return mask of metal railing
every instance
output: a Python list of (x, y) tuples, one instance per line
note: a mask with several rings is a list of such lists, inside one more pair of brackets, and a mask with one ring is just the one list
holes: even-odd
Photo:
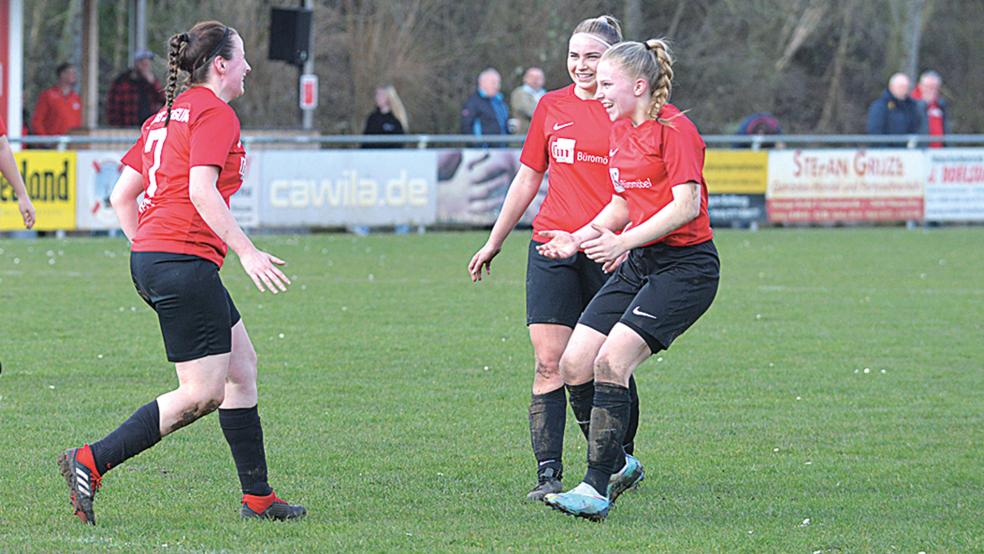
[[(754, 150), (790, 147), (850, 147), (876, 145), (909, 148), (920, 148), (932, 143), (943, 143), (948, 146), (984, 145), (984, 134), (954, 134), (942, 136), (920, 135), (800, 135), (703, 135), (706, 145), (719, 147), (750, 148)], [(244, 134), (241, 140), (248, 145), (296, 145), (328, 147), (365, 147), (398, 145), (407, 148), (487, 147), (521, 146), (525, 137), (520, 135), (501, 135), (483, 136), (440, 134), (388, 135), (300, 135), (296, 136), (268, 135), (257, 132)], [(120, 136), (99, 136), (64, 135), (60, 136), (43, 136), (7, 137), (11, 143), (32, 146), (52, 147), (59, 150), (66, 150), (79, 145), (121, 145), (127, 143), (127, 138)]]

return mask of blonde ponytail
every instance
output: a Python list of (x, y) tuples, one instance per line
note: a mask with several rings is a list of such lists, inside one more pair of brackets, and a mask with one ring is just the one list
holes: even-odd
[(661, 39), (651, 39), (645, 42), (646, 48), (653, 57), (658, 68), (658, 75), (654, 81), (650, 79), (652, 96), (648, 114), (651, 119), (660, 120), (663, 124), (668, 122), (659, 119), (659, 112), (669, 101), (672, 92), (673, 62), (667, 43)]

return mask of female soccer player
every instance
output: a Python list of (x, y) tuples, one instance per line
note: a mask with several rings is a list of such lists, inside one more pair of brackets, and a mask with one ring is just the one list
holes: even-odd
[[(572, 232), (586, 224), (610, 199), (607, 171), (610, 121), (601, 104), (593, 99), (597, 88), (596, 67), (603, 53), (622, 38), (619, 23), (609, 15), (582, 21), (576, 26), (568, 44), (567, 68), (573, 84), (543, 96), (536, 107), (521, 155), (521, 166), (510, 187), (499, 215), (486, 243), (471, 259), (468, 268), (472, 281), (481, 281), (483, 268), (489, 274), (492, 259), (500, 252), (503, 243), (536, 196), (545, 173), (549, 169), (549, 191), (533, 223), (534, 234), (529, 246), (526, 287), (528, 328), (535, 355), (535, 371), (529, 415), (531, 441), (537, 461), (538, 485), (527, 494), (530, 500), (541, 500), (546, 493), (561, 491), (563, 438), (566, 420), (566, 398), (559, 370), (560, 358), (581, 312), (606, 279), (603, 268), (575, 249), (561, 259), (548, 259), (536, 250), (537, 243), (549, 240), (537, 234), (543, 229), (561, 229)], [(568, 388), (575, 417), (586, 434), (593, 395), (593, 384), (590, 380)], [(642, 478), (642, 468), (634, 458), (627, 457), (631, 467), (620, 474), (619, 492)], [(631, 455), (635, 425), (630, 425), (626, 438), (626, 450)]]
[[(168, 359), (176, 364), (179, 387), (138, 409), (129, 419), (100, 441), (68, 450), (58, 460), (69, 487), (76, 515), (85, 523), (94, 524), (93, 499), (105, 472), (157, 443), (160, 439), (218, 408), (220, 425), (229, 444), (244, 493), (240, 512), (242, 517), (286, 520), (304, 517), (306, 509), (281, 501), (268, 484), (262, 430), (257, 410), (256, 355), (238, 311), (220, 279), (219, 270), (229, 245), (239, 256), (243, 268), (260, 291), (283, 292), (291, 281), (275, 266), (285, 262), (255, 248), (231, 215), (228, 199), (241, 187), (246, 156), (240, 140), (240, 122), (228, 102), (244, 94), (244, 79), (251, 69), (244, 55), (243, 42), (237, 31), (216, 21), (205, 21), (170, 39), (167, 107), (144, 123), (139, 140), (123, 157), (124, 169), (110, 200), (131, 243), (131, 274), (139, 294), (158, 314)], [(179, 70), (189, 73), (190, 88), (174, 98)]]
[(7, 132), (4, 121), (0, 117), (0, 173), (11, 185), (18, 200), (18, 208), (26, 228), (31, 230), (35, 221), (35, 210), (18, 169), (7, 138)]
[[(547, 258), (564, 259), (581, 247), (590, 259), (605, 264), (629, 252), (628, 258), (595, 296), (581, 316), (562, 357), (561, 371), (568, 386), (594, 379), (595, 389), (590, 421), (587, 472), (583, 482), (567, 493), (546, 495), (545, 503), (573, 515), (598, 520), (606, 517), (613, 498), (604, 492), (617, 461), (622, 457), (621, 441), (629, 422), (629, 380), (636, 368), (655, 352), (665, 349), (710, 307), (717, 290), (720, 267), (707, 212), (707, 188), (702, 173), (705, 145), (693, 123), (668, 101), (671, 93), (672, 59), (664, 41), (654, 39), (645, 43), (625, 42), (607, 51), (599, 62), (597, 95), (613, 121), (609, 167), (615, 194), (608, 205), (586, 225), (572, 233), (561, 230), (543, 232), (552, 240), (538, 248)], [(630, 221), (632, 228), (617, 236), (612, 230), (621, 229)]]

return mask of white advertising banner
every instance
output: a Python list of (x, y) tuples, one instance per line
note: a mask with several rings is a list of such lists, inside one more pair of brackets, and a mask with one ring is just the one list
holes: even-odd
[(785, 223), (858, 222), (874, 222), (920, 220), (923, 216), (923, 193), (926, 176), (925, 159), (923, 152), (901, 149), (856, 149), (835, 150), (812, 150), (770, 151), (769, 156), (767, 207), (769, 221)]
[(399, 150), (277, 151), (264, 151), (253, 159), (258, 158), (260, 180), (256, 184), (259, 201), (259, 220), (264, 227), (367, 225), (429, 224), (435, 222), (437, 155), (434, 151)]
[(925, 219), (932, 221), (984, 221), (984, 149), (931, 149), (926, 152), (929, 169), (925, 187)]

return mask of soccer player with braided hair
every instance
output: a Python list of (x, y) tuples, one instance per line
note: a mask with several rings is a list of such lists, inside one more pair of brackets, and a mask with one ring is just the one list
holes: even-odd
[[(218, 271), (230, 246), (238, 255), (243, 268), (260, 291), (283, 292), (291, 282), (277, 266), (285, 262), (256, 248), (235, 221), (229, 209), (229, 198), (241, 187), (247, 156), (240, 140), (240, 122), (228, 102), (244, 94), (244, 81), (251, 69), (245, 57), (242, 38), (236, 30), (216, 21), (204, 21), (169, 40), (169, 70), (166, 107), (143, 123), (139, 139), (123, 158), (124, 168), (110, 199), (131, 245), (130, 272), (139, 295), (158, 315), (168, 360), (175, 363), (179, 386), (143, 406), (104, 439), (67, 451), (58, 458), (61, 471), (67, 481), (75, 514), (85, 523), (94, 524), (93, 498), (106, 472), (159, 442), (161, 438), (218, 409), (220, 426), (232, 452), (243, 493), (240, 517), (285, 520), (302, 518), (307, 510), (279, 499), (268, 482), (262, 429), (257, 409), (256, 354), (236, 306), (221, 281)], [(186, 73), (188, 88), (177, 96), (179, 73)]]
[[(552, 240), (538, 248), (545, 257), (561, 259), (581, 249), (594, 261), (605, 264), (629, 252), (627, 259), (594, 297), (581, 316), (561, 359), (562, 374), (568, 384), (594, 378), (595, 386), (589, 428), (588, 469), (582, 483), (566, 493), (545, 495), (547, 505), (576, 516), (596, 520), (605, 519), (614, 498), (604, 492), (622, 452), (622, 439), (628, 425), (630, 409), (629, 380), (636, 368), (653, 354), (667, 348), (711, 306), (719, 283), (719, 261), (707, 212), (707, 186), (702, 174), (705, 146), (694, 124), (669, 101), (673, 77), (672, 58), (664, 40), (624, 42), (608, 50), (599, 62), (597, 95), (614, 123), (611, 131), (609, 169), (614, 192), (610, 202), (586, 225), (573, 232), (549, 231)], [(613, 232), (632, 222), (632, 228), (620, 234)]]
[[(560, 374), (560, 358), (582, 310), (606, 280), (605, 272), (616, 265), (615, 261), (605, 268), (575, 249), (564, 259), (550, 259), (541, 255), (536, 246), (549, 240), (538, 232), (547, 229), (576, 230), (588, 222), (608, 201), (611, 195), (607, 182), (608, 142), (611, 123), (600, 103), (594, 98), (597, 87), (596, 67), (603, 53), (622, 40), (620, 25), (614, 17), (604, 15), (583, 20), (574, 29), (566, 45), (567, 67), (572, 84), (544, 95), (536, 106), (520, 158), (521, 166), (514, 179), (487, 242), (472, 258), (467, 269), (474, 282), (490, 271), (492, 261), (537, 194), (545, 173), (549, 170), (549, 190), (533, 222), (534, 233), (528, 247), (526, 287), (527, 323), (535, 357), (535, 369), (528, 415), (532, 447), (537, 463), (537, 484), (527, 495), (528, 500), (541, 501), (546, 493), (562, 491), (562, 457), (567, 403), (564, 382)], [(625, 453), (611, 485), (616, 495), (643, 479), (642, 465), (632, 455), (637, 416), (632, 418), (625, 436)], [(567, 387), (573, 413), (586, 437), (594, 392), (591, 378)], [(634, 379), (629, 384), (632, 400), (631, 415), (639, 415)]]

